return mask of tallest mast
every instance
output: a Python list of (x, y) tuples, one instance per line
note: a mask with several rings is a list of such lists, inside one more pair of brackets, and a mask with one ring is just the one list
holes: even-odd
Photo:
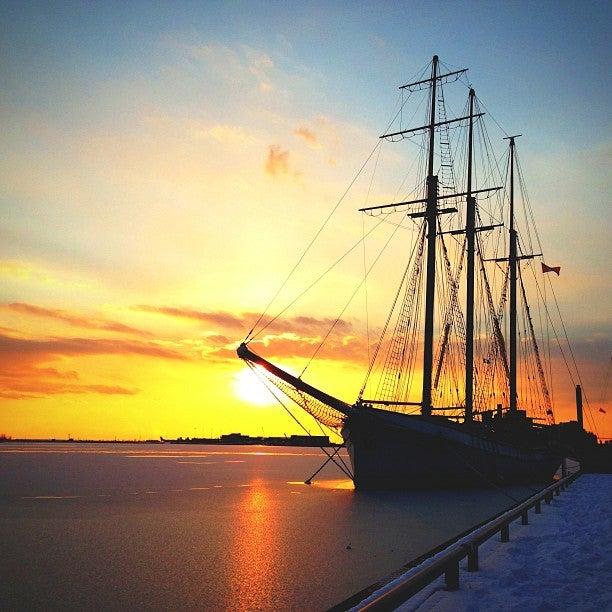
[(466, 352), (465, 413), (465, 422), (472, 421), (473, 417), (474, 362), (474, 276), (475, 242), (476, 199), (472, 194), (472, 184), (474, 103), (475, 95), (474, 89), (470, 87), (469, 96), (469, 114), (468, 149), (466, 228), (467, 258), (466, 301)]
[(514, 175), (515, 153), (515, 136), (509, 137), (510, 155), (510, 196), (509, 227), (510, 247), (509, 251), (510, 283), (510, 319), (509, 324), (510, 328), (509, 333), (510, 337), (509, 348), (510, 356), (509, 373), (510, 411), (517, 411), (517, 292), (517, 234), (514, 223)]
[(431, 400), (433, 357), (433, 336), (435, 292), (436, 243), (437, 223), (437, 202), (438, 178), (434, 173), (434, 161), (436, 97), (436, 92), (438, 61), (438, 56), (434, 55), (432, 63), (431, 92), (429, 134), (429, 151), (427, 185), (427, 197), (425, 215), (427, 223), (427, 256), (425, 310), (423, 372), (422, 401), (421, 414), (426, 415), (431, 415)]
[[(438, 200), (465, 196), (466, 193), (445, 194), (439, 198), (438, 193), (438, 176), (434, 175), (435, 137), (436, 128), (479, 117), (484, 113), (473, 113), (473, 108), (470, 115), (436, 122), (436, 105), (438, 85), (456, 80), (468, 70), (462, 69), (440, 74), (438, 56), (434, 55), (431, 66), (431, 77), (401, 86), (400, 90), (419, 91), (429, 86), (430, 92), (429, 123), (421, 126), (384, 134), (379, 138), (392, 139), (399, 137), (409, 137), (419, 134), (428, 134), (429, 138), (426, 190), (426, 198), (362, 208), (358, 210), (368, 213), (417, 204), (425, 204), (425, 210), (409, 212), (408, 216), (412, 218), (424, 218), (426, 225), (427, 253), (426, 268), (425, 307), (423, 364), (423, 377), (421, 403), (421, 413), (427, 417), (432, 414), (433, 347), (434, 337), (435, 278), (436, 258), (437, 218), (440, 214), (457, 213), (457, 207), (438, 208)], [(500, 188), (489, 188), (470, 192), (469, 196), (479, 192), (495, 191)]]

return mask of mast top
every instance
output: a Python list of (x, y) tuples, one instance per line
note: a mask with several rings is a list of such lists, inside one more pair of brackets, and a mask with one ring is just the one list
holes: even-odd
[(437, 74), (437, 72), (439, 61), (438, 55), (434, 55), (432, 62), (433, 73), (431, 77), (411, 83), (400, 86), (399, 90), (406, 89), (413, 91), (424, 89), (432, 82), (438, 81), (443, 82), (448, 82), (451, 78), (453, 82), (457, 79), (469, 69), (462, 69), (446, 73), (447, 74)]
[(518, 134), (510, 136), (509, 136), (502, 138), (505, 140), (509, 140), (512, 142), (514, 142), (514, 139), (522, 136), (522, 134)]

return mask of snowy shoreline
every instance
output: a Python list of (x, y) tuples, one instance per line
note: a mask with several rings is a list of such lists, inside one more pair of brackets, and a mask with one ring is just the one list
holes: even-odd
[(479, 548), (480, 568), (478, 572), (467, 573), (465, 560), (461, 565), (461, 588), (457, 591), (445, 591), (443, 576), (438, 579), (405, 602), (397, 609), (402, 611), (513, 610), (600, 610), (612, 609), (612, 589), (608, 581), (612, 573), (612, 519), (609, 510), (612, 505), (612, 474), (588, 474), (580, 476), (561, 496), (555, 496), (550, 505), (543, 505), (541, 514), (529, 513), (529, 525), (521, 525), (519, 520), (511, 525), (509, 543), (504, 544), (494, 537)]

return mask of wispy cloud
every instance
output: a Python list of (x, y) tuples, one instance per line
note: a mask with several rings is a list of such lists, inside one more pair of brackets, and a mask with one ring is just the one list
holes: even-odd
[(204, 63), (209, 71), (218, 78), (230, 82), (234, 85), (238, 83), (244, 84), (255, 83), (259, 92), (266, 93), (274, 90), (273, 74), (275, 66), (272, 59), (266, 52), (245, 46), (233, 48), (224, 45), (208, 43), (197, 45), (179, 45), (186, 49), (191, 57)]
[(172, 307), (164, 306), (138, 305), (132, 308), (138, 311), (165, 315), (178, 318), (199, 321), (213, 324), (225, 329), (243, 329), (245, 324), (243, 318), (228, 312), (211, 312), (201, 311), (189, 308)]
[[(139, 389), (133, 388), (128, 388), (114, 385), (84, 384), (67, 384), (50, 380), (45, 380), (36, 369), (33, 369), (27, 379), (14, 379), (8, 381), (10, 386), (0, 389), (0, 397), (6, 399), (29, 399), (53, 395), (72, 394), (91, 394), (114, 395), (135, 395), (139, 393)], [(0, 375), (0, 380), (7, 377)], [(6, 384), (6, 380), (2, 381)]]
[(144, 331), (135, 328), (118, 322), (86, 317), (80, 314), (68, 312), (64, 310), (47, 308), (26, 303), (16, 302), (18, 303), (3, 304), (1, 308), (24, 315), (47, 318), (63, 322), (73, 326), (85, 329), (91, 329), (139, 335), (147, 335)]
[(346, 152), (342, 152), (342, 140), (341, 133), (344, 131), (348, 133), (353, 133), (357, 130), (354, 126), (346, 125), (340, 125), (326, 117), (320, 115), (309, 122), (315, 127), (312, 127), (306, 123), (303, 123), (293, 131), (293, 134), (304, 142), (309, 148), (318, 152), (325, 163), (331, 166), (335, 166), (339, 156), (346, 156)]
[(265, 169), (266, 173), (273, 177), (274, 177), (290, 174), (289, 159), (290, 154), (288, 150), (281, 149), (280, 145), (269, 145), (268, 153), (265, 164)]
[(0, 334), (0, 363), (7, 363), (12, 359), (17, 360), (34, 358), (43, 361), (65, 356), (104, 355), (136, 355), (175, 360), (189, 360), (188, 356), (154, 342), (144, 342), (112, 338), (45, 338), (41, 339), (16, 337)]
[(250, 49), (246, 49), (246, 53), (248, 61), (248, 67), (249, 71), (257, 80), (260, 91), (264, 92), (268, 92), (274, 89), (271, 79), (270, 72), (274, 67), (274, 63), (267, 53)]
[[(250, 345), (251, 349), (269, 359), (309, 359), (317, 350), (317, 359), (363, 365), (367, 363), (368, 350), (366, 342), (362, 337), (344, 334), (339, 331), (335, 330), (322, 342), (322, 336), (301, 336), (293, 332), (286, 332), (279, 334), (268, 334), (251, 342)], [(234, 346), (212, 347), (207, 356), (211, 358), (230, 360), (236, 358)]]
[[(319, 352), (319, 358), (338, 361), (366, 363), (368, 351), (365, 340), (354, 333), (353, 324), (349, 321), (342, 319), (336, 320), (330, 317), (316, 317), (303, 315), (273, 319), (266, 317), (258, 324), (258, 329), (266, 328), (253, 340), (251, 345), (256, 351), (258, 346), (263, 354), (271, 358), (309, 358), (325, 336), (327, 338)], [(138, 311), (158, 314), (204, 324), (212, 330), (198, 341), (198, 346), (203, 357), (209, 360), (226, 361), (236, 361), (236, 346), (259, 317), (257, 313), (248, 312), (234, 313), (219, 311), (212, 312), (178, 307), (140, 305), (133, 308)]]
[[(240, 330), (246, 333), (259, 318), (259, 314), (251, 312), (235, 313), (224, 311), (206, 311), (189, 308), (147, 305), (137, 305), (132, 308), (138, 311), (159, 314), (207, 323), (228, 331)], [(312, 335), (325, 334), (334, 323), (335, 319), (328, 317), (317, 317), (302, 315), (279, 318), (268, 324), (270, 317), (266, 317), (260, 322), (262, 326), (266, 325), (269, 331), (280, 333), (288, 332), (303, 335)], [(350, 334), (353, 328), (352, 324), (347, 320), (339, 319), (333, 328), (338, 332)]]
[(108, 395), (133, 395), (139, 392), (137, 388), (130, 388), (119, 385), (110, 385), (81, 381), (78, 372), (73, 369), (62, 371), (48, 364), (68, 358), (96, 355), (132, 355), (180, 361), (187, 361), (191, 357), (153, 342), (148, 343), (113, 339), (69, 338), (50, 338), (36, 339), (0, 334), (0, 397), (7, 399), (21, 399), (51, 395), (92, 393)]
[(294, 131), (294, 135), (303, 140), (306, 144), (312, 148), (319, 148), (321, 146), (315, 133), (308, 128), (302, 126), (295, 130)]

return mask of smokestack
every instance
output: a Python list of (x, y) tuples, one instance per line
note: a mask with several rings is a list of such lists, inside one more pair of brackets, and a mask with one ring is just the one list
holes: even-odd
[(576, 399), (576, 412), (578, 425), (582, 429), (584, 428), (583, 423), (583, 414), (582, 393), (581, 386), (576, 384), (576, 391), (575, 389)]

